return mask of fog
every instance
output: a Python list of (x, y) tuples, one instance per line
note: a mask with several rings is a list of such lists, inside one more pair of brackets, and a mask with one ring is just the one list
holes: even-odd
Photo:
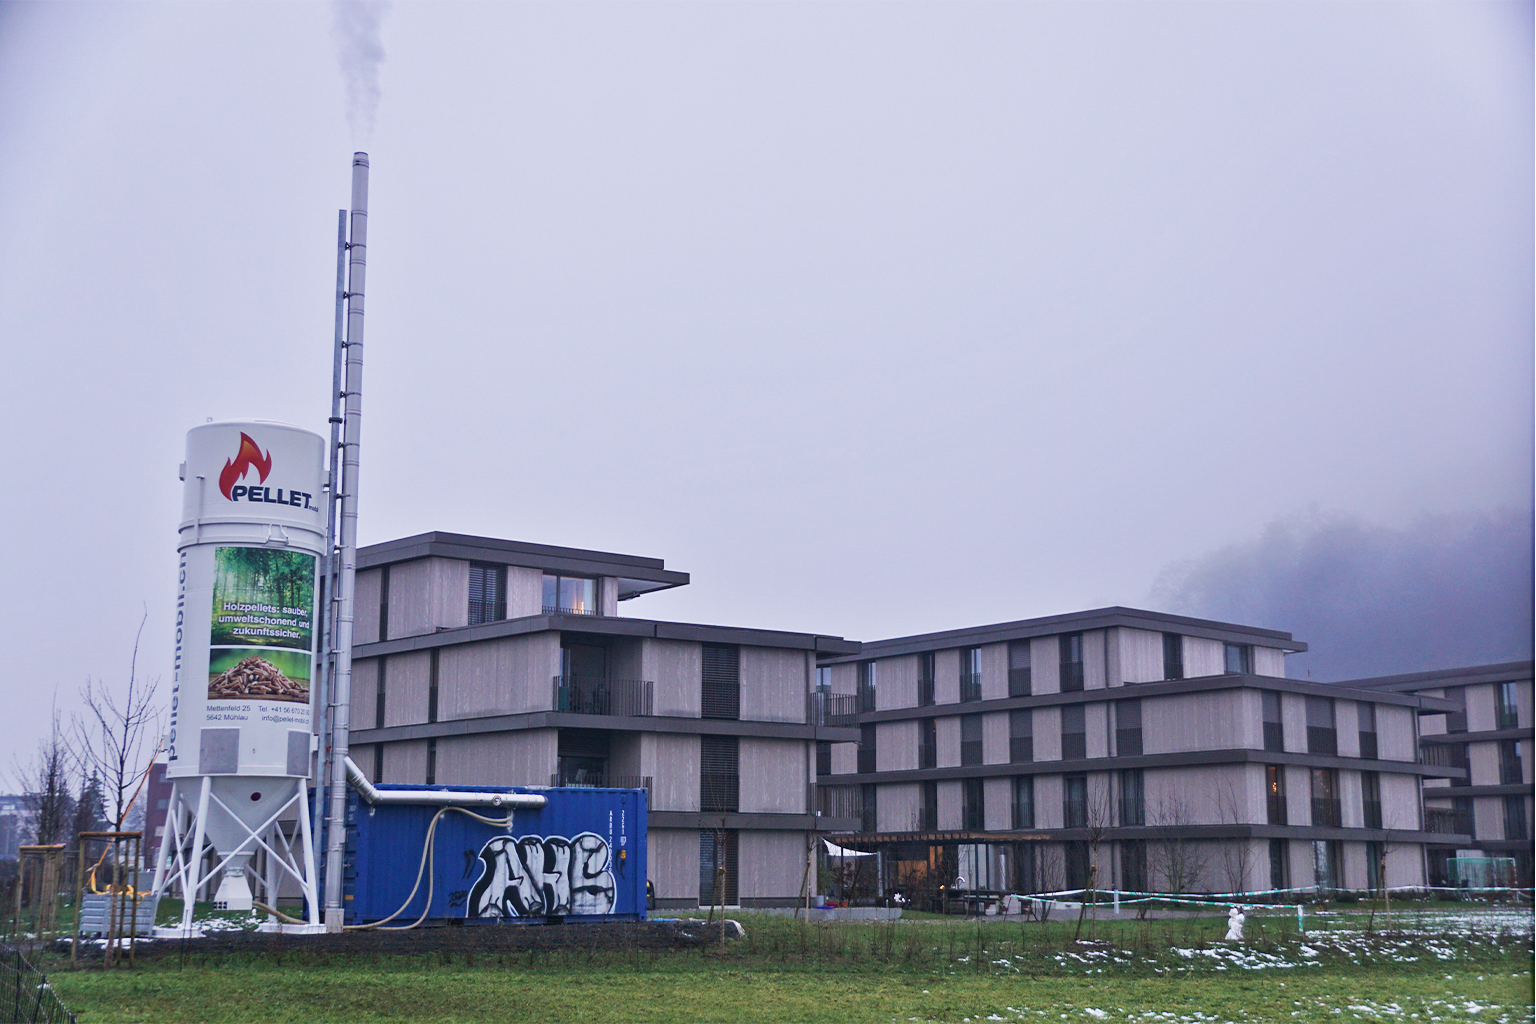
[[(146, 608), (140, 671), (169, 678), (183, 435), (206, 418), (262, 417), (324, 431), (329, 408), (336, 224), (356, 147), (371, 153), (368, 319), (359, 523), (364, 544), (438, 529), (662, 557), (694, 584), (622, 605), (625, 614), (877, 638), (1117, 604), (1138, 605), (1169, 564), (1203, 566), (1172, 599), (1297, 633), (1339, 674), (1388, 642), (1372, 672), (1516, 653), (1505, 641), (1465, 642), (1430, 607), (1489, 625), (1530, 615), (1505, 562), (1468, 563), (1438, 604), (1394, 605), (1398, 587), (1459, 552), (1487, 559), (1532, 506), (1532, 32), (1530, 4), (402, 4), (398, 5), (9, 3), (0, 7), (0, 327), (9, 387), (0, 409), (0, 465), (7, 483), (0, 609), (10, 641), (0, 751), (31, 750), (55, 693), (65, 710), (86, 676), (121, 678)], [(1361, 578), (1299, 579), (1287, 567), (1327, 543)], [(1338, 613), (1351, 587), (1370, 596), (1367, 641)], [(1266, 570), (1241, 593), (1243, 559)]]

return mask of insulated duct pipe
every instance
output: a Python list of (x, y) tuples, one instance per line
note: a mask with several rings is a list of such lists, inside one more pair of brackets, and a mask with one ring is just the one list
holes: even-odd
[(546, 806), (546, 797), (538, 794), (477, 792), (427, 789), (396, 789), (385, 791), (378, 790), (351, 758), (346, 758), (347, 780), (369, 804), (447, 805), (456, 806), (486, 806), (514, 809), (537, 809)]
[(331, 688), (332, 734), (330, 800), (325, 886), (325, 925), (328, 932), (341, 932), (344, 913), (342, 898), (345, 846), (346, 767), (348, 763), (357, 540), (357, 508), (366, 272), (367, 218), (369, 162), (367, 153), (356, 152), (353, 161), (347, 300), (347, 321), (340, 496), (339, 563), (335, 630), (335, 667)]

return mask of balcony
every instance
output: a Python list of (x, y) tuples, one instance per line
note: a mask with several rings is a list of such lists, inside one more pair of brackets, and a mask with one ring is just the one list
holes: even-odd
[(1426, 743), (1420, 749), (1420, 763), (1431, 766), (1467, 769), (1468, 765), (1466, 755), (1465, 744)]
[(1425, 818), (1425, 832), (1439, 834), (1474, 835), (1474, 823), (1472, 814), (1465, 811), (1426, 807), (1424, 812)]
[(576, 788), (602, 788), (639, 789), (649, 792), (653, 787), (653, 776), (609, 776), (604, 772), (595, 772), (588, 770), (576, 770), (565, 774), (557, 773), (551, 775), (550, 785), (555, 787)]
[(819, 788), (817, 806), (822, 817), (857, 818), (862, 816), (864, 811), (861, 787), (855, 786), (828, 786)]
[(653, 682), (643, 680), (609, 680), (597, 677), (562, 675), (553, 678), (553, 707), (555, 711), (579, 714), (644, 717), (653, 716)]
[(1312, 825), (1324, 827), (1342, 827), (1341, 803), (1338, 799), (1312, 798)]
[(814, 725), (824, 727), (854, 727), (857, 723), (856, 697), (850, 695), (837, 695), (819, 692), (808, 694), (807, 720)]
[(982, 699), (981, 673), (961, 672), (959, 680), (960, 702), (976, 702)]

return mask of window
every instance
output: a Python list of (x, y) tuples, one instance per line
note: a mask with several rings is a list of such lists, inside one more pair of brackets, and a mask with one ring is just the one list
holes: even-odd
[(1453, 801), (1453, 815), (1454, 831), (1471, 836), (1477, 836), (1475, 809), (1475, 801), (1469, 797), (1455, 797)]
[(1506, 795), (1503, 799), (1504, 821), (1504, 840), (1528, 840), (1529, 836), (1524, 795)]
[(1446, 690), (1445, 698), (1455, 704), (1459, 705), (1459, 710), (1447, 713), (1446, 720), (1446, 732), (1451, 733), (1468, 732), (1468, 725), (1466, 707), (1466, 693), (1464, 688), (1457, 687)]
[(857, 754), (857, 770), (861, 775), (876, 772), (876, 727), (872, 724), (860, 725), (860, 739)]
[(1282, 839), (1270, 839), (1269, 844), (1269, 858), (1270, 884), (1272, 889), (1280, 890), (1289, 888), (1289, 871), (1287, 847), (1287, 841)]
[(1009, 669), (1009, 697), (1032, 695), (1031, 658), (1031, 643), (1028, 639), (1011, 641), (1008, 647)]
[(1515, 740), (1504, 740), (1499, 742), (1500, 760), (1500, 785), (1518, 785), (1523, 783), (1523, 767), (1521, 759), (1519, 741)]
[(1343, 883), (1343, 873), (1342, 844), (1338, 841), (1314, 841), (1314, 883), (1321, 889), (1333, 889), (1341, 887)]
[(1284, 767), (1277, 765), (1268, 765), (1266, 769), (1267, 823), (1273, 825), (1284, 825), (1288, 823), (1288, 817)]
[(861, 800), (860, 809), (861, 829), (866, 832), (873, 832), (877, 830), (877, 786), (873, 784), (862, 784), (859, 791)]
[(1178, 680), (1184, 678), (1183, 652), (1183, 638), (1180, 634), (1164, 632), (1162, 636), (1163, 660), (1163, 680)]
[(471, 562), (469, 569), (469, 603), (468, 622), (473, 625), (505, 619), (507, 614), (506, 593), (506, 566)]
[(384, 761), (384, 743), (379, 743), (374, 745), (373, 752), (373, 782), (378, 783), (383, 783)]
[(436, 784), (437, 745), (439, 741), (435, 738), (430, 738), (427, 744), (426, 761), (425, 784), (430, 786)]
[(981, 701), (981, 683), (980, 652), (979, 648), (964, 648), (960, 650), (960, 665), (959, 688), (961, 702)]
[(1082, 828), (1088, 825), (1086, 776), (1081, 774), (1064, 776), (1064, 826), (1068, 828)]
[(876, 707), (877, 675), (877, 665), (873, 662), (860, 662), (857, 666), (857, 697), (858, 711), (863, 712), (874, 711)]
[(439, 706), (440, 648), (433, 648), (430, 653), (429, 662), (429, 681), (427, 718), (428, 724), (438, 722)]
[(1341, 827), (1341, 812), (1337, 771), (1330, 769), (1321, 769), (1313, 768), (1311, 772), (1312, 810), (1312, 826)]
[(1511, 729), (1519, 727), (1518, 714), (1518, 698), (1515, 682), (1504, 682), (1496, 685), (1496, 729)]
[(739, 648), (733, 645), (703, 644), (701, 654), (702, 667), (701, 718), (721, 720), (740, 720), (740, 708)]
[(1280, 693), (1265, 690), (1262, 694), (1262, 705), (1264, 749), (1268, 751), (1284, 752), (1284, 740)]
[(1060, 678), (1060, 691), (1065, 692), (1074, 692), (1084, 690), (1083, 649), (1083, 637), (1081, 633), (1072, 633), (1059, 636)]
[(963, 779), (962, 784), (962, 828), (966, 830), (980, 830), (984, 828), (983, 784), (981, 779)]
[(1010, 740), (1010, 761), (1014, 763), (1027, 763), (1033, 761), (1033, 711), (1029, 709), (1020, 709), (1009, 712)]
[(1086, 757), (1086, 742), (1084, 706), (1080, 704), (1062, 706), (1061, 711), (1061, 756), (1063, 760), (1081, 759)]
[(700, 830), (699, 885), (699, 906), (721, 905), (734, 907), (739, 902), (737, 894), (738, 834), (736, 830)]
[(1137, 699), (1115, 701), (1116, 731), (1116, 756), (1136, 756), (1143, 754), (1142, 735), (1142, 714), (1141, 701)]
[(380, 573), (378, 640), (382, 641), (388, 639), (389, 597), (390, 585), (390, 565), (384, 565)]
[(983, 717), (978, 714), (960, 716), (961, 732), (961, 765), (979, 765), (983, 763)]
[(1224, 667), (1226, 673), (1251, 674), (1252, 670), (1252, 646), (1247, 644), (1224, 643)]
[(1123, 888), (1133, 893), (1146, 892), (1148, 883), (1146, 842), (1142, 840), (1126, 840), (1121, 843), (1121, 863)]
[(1122, 826), (1139, 826), (1145, 824), (1145, 802), (1143, 772), (1138, 769), (1121, 771), (1121, 794), (1120, 817)]
[(918, 768), (936, 768), (936, 721), (930, 717), (919, 721)]
[(700, 812), (736, 812), (739, 807), (739, 747), (738, 736), (700, 736)]
[(918, 706), (932, 706), (936, 703), (935, 692), (935, 656), (933, 652), (924, 652), (917, 655), (918, 675), (917, 685), (918, 689)]
[(1083, 841), (1072, 841), (1064, 844), (1065, 876), (1067, 889), (1086, 889), (1089, 883), (1089, 844)]
[(1368, 841), (1365, 845), (1365, 853), (1367, 876), (1367, 888), (1371, 890), (1377, 890), (1381, 889), (1382, 870), (1384, 865), (1384, 844), (1377, 841)]
[[(542, 612), (548, 614), (596, 615), (600, 614), (597, 602), (597, 581), (593, 579), (556, 575), (545, 573), (543, 577)], [(504, 604), (502, 613), (501, 617), (505, 617)]]
[(819, 666), (816, 670), (816, 693), (823, 697), (830, 696), (832, 692), (832, 672), (830, 666)]
[(921, 783), (921, 799), (919, 813), (918, 830), (937, 830), (937, 783), (932, 781)]
[(376, 678), (376, 699), (374, 728), (381, 729), (385, 727), (386, 721), (387, 669), (387, 657), (381, 656), (377, 659)]
[(1378, 760), (1379, 753), (1376, 723), (1375, 705), (1368, 703), (1357, 703), (1360, 757), (1367, 759)]
[(816, 770), (818, 778), (826, 778), (832, 774), (832, 743), (828, 741), (817, 741), (816, 750)]
[(1337, 755), (1337, 741), (1334, 702), (1330, 697), (1308, 696), (1305, 700), (1307, 728), (1308, 752), (1314, 754)]
[(1382, 828), (1382, 807), (1379, 772), (1361, 772), (1363, 818), (1364, 828)]
[(1017, 829), (1035, 829), (1034, 776), (1017, 776), (1013, 781), (1012, 828)]

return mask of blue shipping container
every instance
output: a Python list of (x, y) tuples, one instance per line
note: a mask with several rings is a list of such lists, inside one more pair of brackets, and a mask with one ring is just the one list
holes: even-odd
[[(426, 922), (440, 923), (455, 918), (470, 923), (629, 920), (645, 918), (647, 807), (645, 790), (578, 788), (418, 787), (379, 785), (378, 790), (445, 789), (479, 792), (536, 793), (548, 799), (543, 809), (516, 809), (510, 826), (488, 824), (455, 809), (426, 805), (369, 804), (354, 791), (348, 794), (347, 868), (344, 894), (347, 924), (373, 923), (396, 914), (390, 925), (411, 924), (427, 909)], [(481, 817), (504, 820), (509, 812), (495, 807), (467, 808)], [(430, 849), (426, 846), (429, 828), (433, 833)], [(424, 850), (430, 855), (423, 869)]]

